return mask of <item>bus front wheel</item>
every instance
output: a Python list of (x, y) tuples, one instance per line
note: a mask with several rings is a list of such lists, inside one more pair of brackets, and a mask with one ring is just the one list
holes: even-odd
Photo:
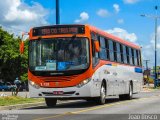
[(52, 98), (45, 98), (46, 105), (49, 107), (53, 107), (56, 106), (57, 100), (58, 99)]

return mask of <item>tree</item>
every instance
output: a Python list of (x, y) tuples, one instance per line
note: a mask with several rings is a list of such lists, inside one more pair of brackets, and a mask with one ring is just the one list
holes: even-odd
[(28, 49), (28, 42), (26, 39), (25, 44), (25, 48), (26, 50), (24, 54), (22, 55), (20, 55), (19, 48), (20, 38), (18, 37), (19, 38), (14, 37), (14, 35), (13, 34), (9, 34), (8, 32), (3, 30), (1, 26), (0, 29), (0, 57), (1, 61), (0, 68), (1, 70), (0, 75), (0, 79), (2, 79), (6, 81), (14, 81), (16, 77), (19, 77), (20, 79), (27, 80), (27, 65), (28, 53), (27, 55)]

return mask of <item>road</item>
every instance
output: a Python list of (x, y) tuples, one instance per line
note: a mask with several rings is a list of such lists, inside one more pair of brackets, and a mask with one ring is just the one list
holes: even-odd
[(160, 120), (160, 115), (156, 115), (160, 113), (160, 90), (155, 90), (157, 91), (148, 92), (144, 92), (134, 95), (134, 99), (130, 100), (123, 101), (119, 101), (118, 97), (109, 98), (109, 96), (106, 100), (106, 104), (104, 105), (97, 105), (93, 102), (87, 102), (83, 100), (73, 101), (62, 101), (64, 102), (59, 104), (54, 108), (47, 108), (46, 106), (42, 106), (17, 110), (10, 110), (0, 111), (1, 115), (1, 118), (4, 119), (8, 116), (10, 118), (18, 118), (18, 120), (118, 120), (139, 119), (137, 118), (146, 119), (153, 119)]

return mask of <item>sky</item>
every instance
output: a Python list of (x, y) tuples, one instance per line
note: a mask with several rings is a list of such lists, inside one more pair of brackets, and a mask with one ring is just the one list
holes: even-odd
[[(155, 9), (154, 10), (155, 5), (158, 5), (157, 16), (160, 16), (160, 0), (60, 0), (60, 24), (89, 24), (101, 29), (107, 32), (139, 45), (142, 46), (142, 54), (143, 60), (150, 60), (149, 65), (150, 67), (154, 65), (154, 42), (155, 20), (152, 18), (139, 16), (143, 14), (153, 16), (157, 15)], [(30, 28), (37, 26), (47, 25), (51, 25), (55, 24), (56, 19), (55, 8), (55, 0), (0, 0), (0, 25), (6, 30), (11, 33), (14, 33), (15, 35), (19, 35), (23, 32), (28, 32)], [(158, 51), (157, 52), (158, 57), (157, 60), (159, 66), (160, 64), (160, 19), (158, 19), (158, 42), (157, 47)]]

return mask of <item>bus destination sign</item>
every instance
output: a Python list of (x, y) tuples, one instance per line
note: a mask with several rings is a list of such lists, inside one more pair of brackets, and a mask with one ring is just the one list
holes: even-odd
[(46, 26), (48, 27), (43, 27), (33, 28), (33, 32), (32, 35), (35, 36), (44, 36), (51, 35), (66, 34), (84, 34), (85, 33), (85, 29), (84, 26)]

